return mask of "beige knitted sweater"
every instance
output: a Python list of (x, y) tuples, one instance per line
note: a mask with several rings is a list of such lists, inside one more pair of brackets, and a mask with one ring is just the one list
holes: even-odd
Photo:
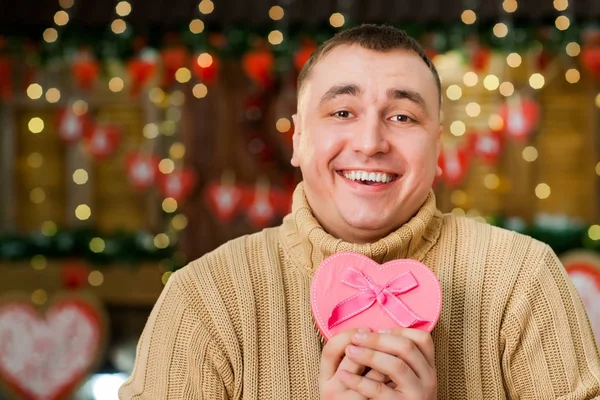
[(172, 275), (151, 314), (139, 343), (135, 370), (120, 391), (120, 399), (212, 399), (284, 400), (319, 399), (318, 376), (321, 342), (314, 326), (309, 303), (309, 287), (313, 271), (325, 257), (339, 251), (357, 251), (380, 262), (400, 258), (411, 258), (424, 262), (438, 275), (443, 288), (443, 309), (434, 333), (439, 399), (600, 399), (600, 357), (582, 304), (558, 260), (547, 246), (524, 236), (466, 219), (443, 215), (436, 208), (434, 194), (430, 195), (416, 216), (401, 228), (375, 243), (360, 245), (346, 243), (327, 234), (313, 217), (300, 183), (294, 195), (293, 211), (280, 226), (233, 240)]

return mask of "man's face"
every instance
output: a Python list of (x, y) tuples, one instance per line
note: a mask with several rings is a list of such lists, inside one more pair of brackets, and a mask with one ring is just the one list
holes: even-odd
[(432, 73), (418, 55), (408, 51), (375, 52), (358, 46), (341, 45), (332, 50), (314, 66), (299, 98), (298, 114), (293, 116), (295, 125), (292, 164), (301, 168), (307, 198), (315, 216), (329, 233), (344, 240), (357, 243), (372, 242), (384, 236), (409, 220), (424, 202), (436, 175), (437, 159), (440, 149), (440, 132), (438, 90)]

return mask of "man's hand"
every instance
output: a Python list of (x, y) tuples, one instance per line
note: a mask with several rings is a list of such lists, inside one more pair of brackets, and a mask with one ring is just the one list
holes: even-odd
[[(359, 376), (363, 375), (366, 369), (366, 367), (353, 361), (345, 354), (347, 347), (351, 345), (353, 336), (359, 333), (368, 333), (368, 329), (353, 329), (341, 333), (331, 338), (324, 346), (321, 357), (319, 381), (321, 399), (328, 400), (334, 400), (338, 399), (349, 400), (367, 400), (366, 396), (362, 395), (355, 391), (350, 389), (339, 380), (339, 374), (345, 372)], [(372, 370), (365, 374), (368, 379), (375, 382), (385, 382), (386, 377), (376, 371)]]
[[(377, 333), (369, 332), (355, 332), (351, 338), (351, 345), (346, 347), (346, 355), (353, 364), (359, 366), (356, 370), (340, 369), (336, 375), (339, 380), (336, 384), (348, 391), (355, 392), (369, 399), (384, 400), (400, 399), (407, 400), (434, 400), (437, 396), (437, 379), (435, 365), (434, 346), (430, 333), (419, 330), (398, 328), (388, 332)], [(373, 379), (369, 375), (361, 376), (362, 371), (360, 366), (370, 367), (376, 375), (378, 379)], [(381, 380), (387, 377), (392, 381)]]

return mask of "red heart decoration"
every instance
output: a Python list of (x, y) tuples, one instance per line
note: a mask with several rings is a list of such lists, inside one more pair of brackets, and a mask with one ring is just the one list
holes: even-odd
[(86, 114), (80, 115), (75, 114), (70, 107), (61, 110), (58, 114), (58, 126), (57, 131), (60, 138), (67, 143), (72, 143), (78, 141), (84, 134), (92, 129), (91, 123)]
[(67, 296), (56, 299), (46, 311), (44, 317), (26, 300), (6, 300), (0, 306), (0, 376), (3, 382), (22, 399), (31, 400), (55, 400), (69, 398), (79, 385), (94, 368), (103, 350), (105, 322), (102, 312), (91, 302), (80, 296)]
[(502, 136), (498, 133), (500, 132), (491, 131), (484, 133), (476, 133), (471, 135), (471, 145), (474, 153), (485, 163), (495, 165), (497, 163), (502, 150)]
[(352, 328), (367, 327), (374, 331), (399, 327), (408, 327), (431, 332), (437, 323), (441, 311), (442, 299), (441, 286), (435, 274), (426, 266), (418, 261), (405, 259), (395, 260), (380, 264), (361, 254), (350, 252), (341, 252), (326, 258), (320, 265), (316, 271), (311, 284), (311, 309), (316, 323), (324, 338), (328, 339), (341, 332)]
[(504, 129), (507, 134), (519, 140), (525, 139), (533, 132), (537, 125), (540, 117), (540, 108), (537, 102), (532, 99), (526, 98), (518, 99), (514, 101), (510, 100), (503, 104), (499, 111), (499, 114), (502, 118), (504, 122)]
[(85, 135), (85, 143), (87, 151), (96, 159), (102, 159), (106, 158), (114, 153), (118, 147), (121, 136), (120, 130), (115, 125), (97, 125), (90, 133)]
[(250, 221), (255, 227), (259, 229), (267, 227), (272, 222), (276, 212), (271, 197), (269, 193), (260, 193), (262, 194), (255, 195), (253, 200), (248, 209), (248, 217)]
[(184, 201), (189, 195), (195, 186), (197, 178), (195, 171), (191, 169), (185, 168), (183, 169), (174, 171), (168, 174), (160, 174), (158, 177), (158, 187), (162, 195), (167, 198), (170, 197), (174, 199), (178, 202)]
[(158, 170), (159, 158), (151, 154), (135, 153), (130, 153), (126, 158), (125, 165), (127, 176), (134, 187), (139, 190), (143, 190), (148, 188), (154, 183)]
[(471, 153), (468, 146), (460, 146), (449, 145), (444, 148), (440, 154), (439, 163), (438, 163), (442, 170), (442, 177), (449, 186), (456, 186), (460, 184), (466, 175), (468, 171), (471, 159)]
[(225, 185), (218, 183), (212, 183), (208, 185), (205, 194), (207, 203), (216, 215), (219, 220), (223, 222), (229, 222), (239, 209), (243, 197), (243, 193), (242, 189), (234, 185)]

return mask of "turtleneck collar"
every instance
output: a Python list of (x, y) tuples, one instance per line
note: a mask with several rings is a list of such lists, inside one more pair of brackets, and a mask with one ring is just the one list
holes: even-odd
[(442, 215), (436, 206), (436, 200), (433, 191), (429, 193), (424, 203), (413, 218), (395, 231), (373, 243), (359, 244), (350, 243), (334, 237), (325, 231), (314, 216), (306, 198), (302, 181), (296, 188), (293, 195), (292, 212), (284, 218), (280, 231), (281, 240), (292, 261), (299, 267), (308, 270), (311, 274), (325, 258), (337, 252), (350, 251), (360, 253), (380, 263), (395, 259), (407, 258), (421, 261), (432, 246), (436, 243), (441, 229)]

